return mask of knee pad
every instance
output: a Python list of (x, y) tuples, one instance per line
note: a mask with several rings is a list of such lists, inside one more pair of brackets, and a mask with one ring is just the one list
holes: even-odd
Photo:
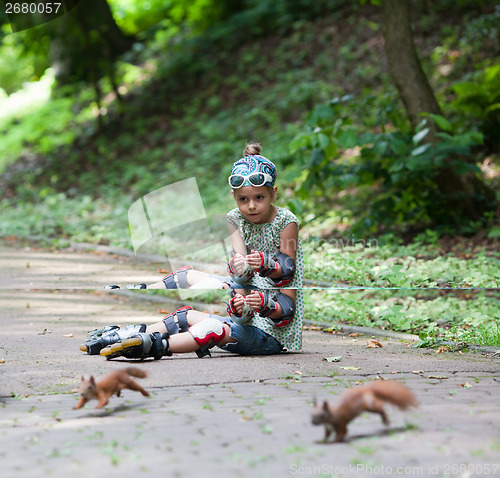
[(199, 350), (195, 351), (200, 359), (206, 355), (210, 355), (209, 349), (213, 347), (225, 337), (225, 330), (221, 321), (211, 316), (195, 324), (188, 329), (195, 340), (200, 346)]
[(162, 319), (168, 332), (169, 336), (176, 334), (180, 332), (185, 332), (189, 330), (189, 325), (187, 319), (187, 313), (189, 310), (193, 310), (193, 307), (188, 306), (177, 309), (174, 313), (167, 316)]
[[(176, 270), (175, 272), (167, 275), (162, 280), (165, 285), (166, 289), (189, 289), (189, 284), (187, 280), (187, 274), (189, 270), (193, 270), (191, 266), (186, 266)], [(177, 278), (177, 281), (174, 279)]]

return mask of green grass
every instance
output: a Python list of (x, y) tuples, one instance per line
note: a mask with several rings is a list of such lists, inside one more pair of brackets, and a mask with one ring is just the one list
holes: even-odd
[(450, 341), (465, 344), (500, 347), (500, 293), (493, 291), (468, 290), (464, 291), (447, 290), (322, 290), (305, 294), (306, 310), (305, 320), (329, 328), (341, 324), (375, 327), (390, 331), (411, 333), (421, 336), (425, 346)]
[(500, 282), (498, 271), (500, 267), (500, 252), (481, 247), (473, 253), (469, 248), (456, 247), (452, 252), (443, 252), (437, 244), (426, 244), (418, 240), (406, 245), (398, 245), (396, 239), (382, 237), (365, 240), (353, 239), (321, 241), (307, 241), (305, 247), (307, 260), (306, 267), (306, 276), (314, 281), (326, 281), (334, 285), (339, 283), (362, 287), (417, 288), (499, 288)]

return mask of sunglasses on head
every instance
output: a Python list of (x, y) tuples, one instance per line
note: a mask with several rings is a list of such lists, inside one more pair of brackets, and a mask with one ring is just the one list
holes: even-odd
[(269, 182), (269, 183), (273, 184), (273, 179), (271, 175), (264, 173), (256, 172), (248, 175), (236, 174), (231, 175), (228, 179), (229, 185), (234, 189), (240, 188), (246, 184), (247, 185), (258, 187), (262, 186)]

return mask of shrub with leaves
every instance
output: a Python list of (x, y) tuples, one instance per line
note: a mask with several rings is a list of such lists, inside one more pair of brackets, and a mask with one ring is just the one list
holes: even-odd
[[(303, 170), (297, 182), (296, 192), (303, 201), (320, 195), (327, 197), (342, 190), (364, 187), (373, 191), (373, 200), (362, 205), (357, 212), (353, 231), (376, 232), (380, 224), (389, 229), (394, 227), (404, 229), (415, 226), (421, 228), (439, 225), (441, 232), (459, 231), (463, 233), (473, 232), (480, 224), (471, 223), (460, 208), (450, 209), (450, 203), (459, 204), (465, 197), (465, 191), (445, 190), (439, 187), (437, 178), (451, 168), (457, 175), (479, 174), (480, 170), (472, 155), (473, 148), (482, 143), (483, 136), (474, 130), (454, 134), (452, 124), (440, 115), (428, 115), (413, 133), (392, 102), (381, 104), (377, 118), (364, 117), (365, 107), (379, 100), (346, 96), (315, 107), (307, 118), (305, 131), (296, 136), (291, 143), (291, 148), (302, 162)], [(435, 122), (440, 130), (435, 141), (427, 141), (427, 135), (431, 132), (430, 122)], [(352, 110), (362, 119), (354, 124)], [(290, 205), (293, 209), (295, 205), (293, 200)], [(481, 198), (486, 202), (492, 198)]]

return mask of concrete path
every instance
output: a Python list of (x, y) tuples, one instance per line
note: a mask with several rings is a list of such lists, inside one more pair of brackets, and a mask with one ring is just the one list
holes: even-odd
[[(181, 477), (395, 476), (456, 477), (500, 476), (500, 389), (499, 356), (491, 353), (443, 353), (411, 347), (411, 342), (378, 337), (383, 348), (367, 348), (367, 336), (334, 335), (306, 329), (303, 352), (269, 357), (241, 357), (216, 350), (210, 358), (199, 359), (193, 354), (135, 363), (150, 375), (140, 383), (153, 395), (148, 399), (136, 392), (124, 391), (121, 398), (114, 397), (106, 409), (94, 411), (95, 401), (80, 410), (71, 410), (78, 398), (75, 391), (82, 375), (94, 374), (98, 378), (115, 369), (130, 365), (131, 361), (107, 361), (101, 357), (85, 355), (77, 349), (90, 329), (106, 324), (151, 323), (161, 319), (169, 302), (172, 310), (180, 303), (175, 295), (160, 294), (161, 303), (143, 299), (146, 291), (129, 291), (125, 296), (87, 287), (92, 281), (86, 271), (96, 270), (95, 282), (100, 282), (104, 274), (133, 282), (149, 270), (118, 257), (79, 253), (41, 253), (34, 258), (28, 251), (4, 250), (0, 259), (3, 282), (27, 284), (27, 276), (20, 272), (19, 264), (29, 261), (30, 269), (41, 260), (59, 264), (58, 271), (68, 271), (63, 281), (75, 288), (53, 290), (16, 289), (0, 291), (0, 422), (2, 478), (51, 476), (98, 477), (160, 476)], [(413, 390), (421, 405), (405, 413), (388, 406), (392, 424), (386, 428), (377, 416), (364, 414), (351, 424), (346, 444), (319, 444), (324, 430), (310, 423), (312, 397), (335, 402), (345, 389), (379, 377), (401, 381)], [(342, 356), (340, 362), (327, 362), (325, 357)], [(73, 270), (82, 270), (79, 278), (74, 278)]]

